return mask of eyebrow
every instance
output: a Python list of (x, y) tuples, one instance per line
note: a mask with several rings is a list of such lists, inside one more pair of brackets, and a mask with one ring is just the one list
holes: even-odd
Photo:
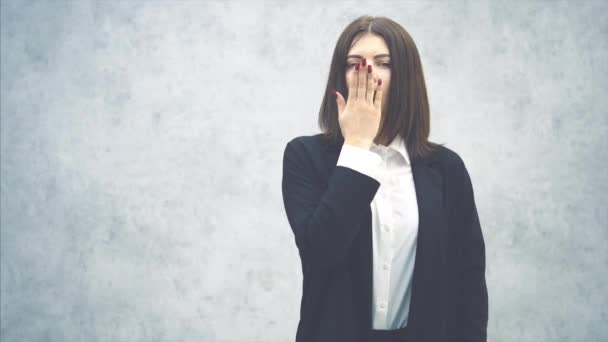
[[(374, 58), (385, 57), (390, 57), (390, 54), (381, 54), (374, 56)], [(349, 55), (348, 54), (347, 59), (350, 58), (364, 58), (360, 55)]]

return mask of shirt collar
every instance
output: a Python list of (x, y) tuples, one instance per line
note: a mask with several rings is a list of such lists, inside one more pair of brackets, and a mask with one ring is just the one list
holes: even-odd
[[(410, 160), (409, 155), (405, 146), (404, 141), (400, 135), (397, 135), (393, 140), (387, 147), (383, 146), (381, 147), (386, 148), (388, 147), (393, 149), (397, 151), (403, 156), (409, 166)], [(374, 143), (373, 144), (374, 146), (379, 147), (379, 145)]]

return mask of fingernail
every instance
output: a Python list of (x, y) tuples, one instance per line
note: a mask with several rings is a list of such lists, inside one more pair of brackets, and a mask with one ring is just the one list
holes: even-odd
[(357, 63), (355, 66), (355, 70), (357, 70), (358, 71), (360, 67), (360, 63)]
[(372, 65), (368, 65), (368, 71), (367, 69), (368, 73), (371, 73), (372, 69)]
[(366, 60), (367, 59), (363, 58), (362, 63), (363, 66), (366, 66)]
[(381, 85), (382, 83), (382, 79), (378, 79), (378, 85)]
[(337, 93), (335, 89), (332, 89), (332, 91), (333, 95), (337, 97)]

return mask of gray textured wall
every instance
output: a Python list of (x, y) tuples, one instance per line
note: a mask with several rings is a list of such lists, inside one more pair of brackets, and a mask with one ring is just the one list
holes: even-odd
[(301, 290), (301, 274), (297, 251), (283, 209), (280, 187), (283, 147), (292, 136), (317, 133), (316, 118), (336, 38), (347, 23), (362, 14), (387, 15), (402, 24), (413, 36), (421, 52), (432, 108), (432, 138), (459, 152), (470, 170), (487, 247), (487, 275), (490, 298), (489, 341), (608, 341), (606, 288), (608, 256), (608, 200), (607, 25), (605, 1), (469, 1), (319, 2), (315, 4), (248, 1), (1, 1), (1, 341), (293, 341), (298, 318)]

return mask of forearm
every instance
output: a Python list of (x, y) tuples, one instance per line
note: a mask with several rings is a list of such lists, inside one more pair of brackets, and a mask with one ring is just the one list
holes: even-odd
[(282, 188), (284, 204), (288, 219), (295, 236), (296, 243), (303, 257), (307, 263), (318, 269), (330, 269), (340, 264), (344, 261), (351, 246), (360, 228), (362, 216), (369, 207), (380, 185), (376, 179), (349, 167), (337, 165), (329, 179), (326, 189), (311, 176), (313, 172), (303, 156), (298, 154), (299, 150), (295, 149), (288, 144), (285, 151), (284, 158)]

